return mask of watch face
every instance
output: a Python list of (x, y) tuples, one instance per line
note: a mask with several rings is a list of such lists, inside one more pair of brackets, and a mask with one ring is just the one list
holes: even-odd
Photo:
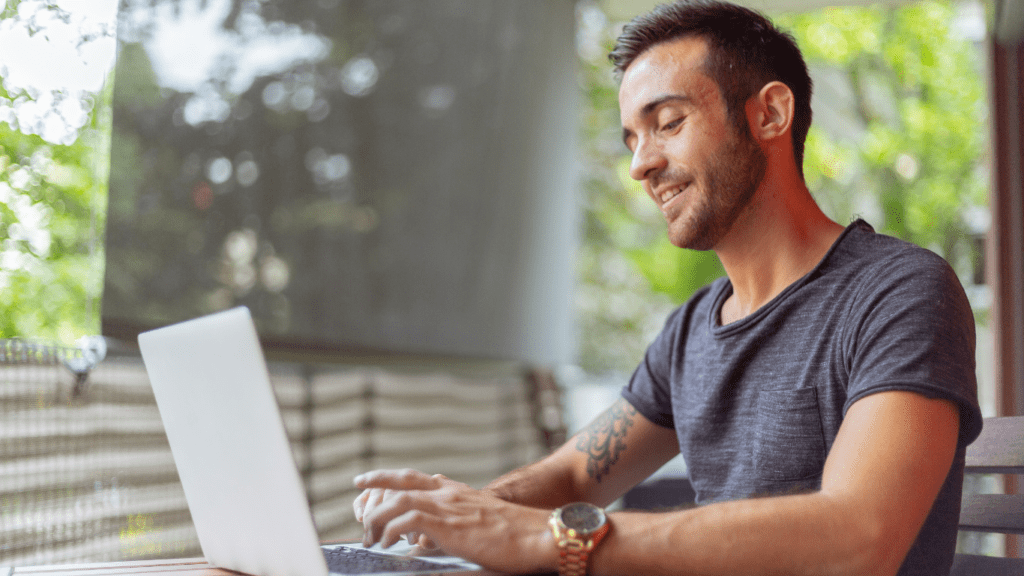
[(575, 530), (579, 533), (586, 534), (594, 531), (601, 527), (605, 522), (605, 515), (603, 509), (588, 503), (574, 503), (563, 507), (560, 514), (562, 523), (567, 527)]

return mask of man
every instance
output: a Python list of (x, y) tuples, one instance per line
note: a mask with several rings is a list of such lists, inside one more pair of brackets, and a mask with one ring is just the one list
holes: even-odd
[[(973, 318), (960, 284), (946, 263), (930, 252), (876, 233), (861, 220), (845, 228), (828, 219), (814, 202), (801, 176), (803, 142), (810, 124), (810, 80), (796, 44), (760, 15), (734, 6), (712, 2), (684, 2), (658, 8), (626, 26), (611, 56), (621, 77), (619, 100), (624, 142), (633, 155), (630, 171), (664, 213), (671, 242), (684, 249), (714, 250), (728, 272), (673, 313), (614, 406), (550, 457), (500, 478), (480, 492), (447, 479), (410, 470), (370, 472), (355, 479), (364, 492), (355, 502), (356, 515), (366, 526), (366, 541), (391, 545), (403, 534), (503, 572), (559, 571), (564, 574), (945, 574), (953, 560), (965, 448), (980, 432), (973, 358)], [(603, 518), (589, 506), (550, 511), (574, 501), (605, 506), (682, 451), (701, 507), (661, 513), (614, 512)], [(574, 545), (565, 530), (584, 516), (595, 522)]]

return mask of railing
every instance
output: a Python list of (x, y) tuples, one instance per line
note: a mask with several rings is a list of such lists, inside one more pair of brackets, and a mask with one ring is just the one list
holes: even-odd
[[(79, 350), (0, 341), (0, 561), (10, 565), (134, 559), (200, 555), (201, 551), (142, 362), (136, 355), (118, 355), (106, 358), (82, 378), (68, 369), (68, 359), (81, 358)], [(554, 384), (509, 363), (376, 367), (329, 364), (271, 363), (271, 377), (321, 539), (361, 536), (361, 528), (351, 517), (352, 477), (360, 471), (381, 467), (412, 467), (449, 476), (478, 487), (501, 473), (536, 459), (562, 438)]]

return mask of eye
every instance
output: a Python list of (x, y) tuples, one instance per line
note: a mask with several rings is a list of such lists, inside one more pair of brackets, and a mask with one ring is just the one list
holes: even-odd
[(685, 115), (663, 125), (662, 128), (663, 131), (669, 131), (674, 129), (680, 125), (684, 121)]

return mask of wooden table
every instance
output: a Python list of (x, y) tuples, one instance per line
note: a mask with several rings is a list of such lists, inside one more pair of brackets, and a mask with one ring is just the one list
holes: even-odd
[[(128, 576), (136, 574), (143, 574), (147, 576), (241, 576), (241, 573), (210, 566), (202, 557), (194, 558), (128, 561), (21, 567), (16, 567), (11, 574), (8, 569), (0, 565), (0, 576)], [(504, 576), (495, 572), (474, 570), (470, 572), (444, 572), (443, 576)], [(353, 543), (352, 540), (321, 541), (323, 545)], [(553, 574), (537, 576), (558, 576)]]
[[(20, 567), (14, 568), (13, 576), (29, 575), (40, 576), (125, 576), (133, 574), (145, 574), (149, 576), (238, 576), (238, 573), (220, 569), (209, 566), (203, 558), (191, 558), (189, 559), (126, 561), (119, 562)], [(7, 576), (8, 571), (0, 570), (0, 576)]]
[[(126, 576), (137, 574), (143, 574), (147, 576), (240, 576), (241, 573), (212, 567), (202, 558), (191, 558), (187, 559), (129, 561), (99, 563), (20, 567), (14, 568), (13, 576)], [(480, 571), (472, 572), (445, 572), (443, 576), (458, 576), (463, 575), (482, 576)], [(7, 569), (0, 567), (0, 576), (11, 576)], [(500, 574), (489, 572), (490, 576), (501, 576)]]

